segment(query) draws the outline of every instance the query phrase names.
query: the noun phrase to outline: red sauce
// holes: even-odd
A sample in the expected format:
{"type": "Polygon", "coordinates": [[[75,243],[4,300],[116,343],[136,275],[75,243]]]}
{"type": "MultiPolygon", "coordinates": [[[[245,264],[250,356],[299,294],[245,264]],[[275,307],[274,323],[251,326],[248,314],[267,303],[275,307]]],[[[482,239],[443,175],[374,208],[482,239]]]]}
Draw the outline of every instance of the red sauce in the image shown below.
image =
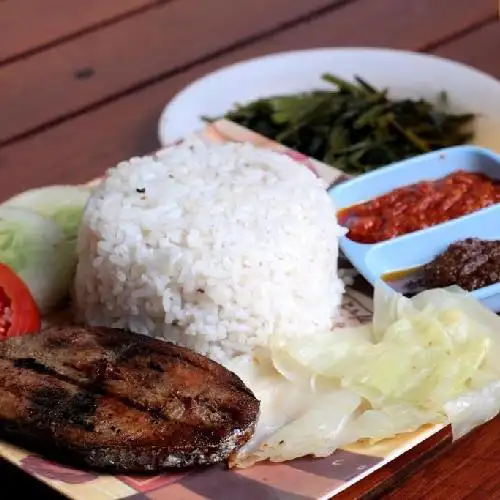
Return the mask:
{"type": "Polygon", "coordinates": [[[500,181],[494,181],[484,174],[457,171],[443,178],[433,181],[424,181],[396,189],[372,200],[339,211],[339,222],[348,228],[348,237],[352,240],[363,243],[374,243],[386,240],[445,222],[500,202],[500,181]]]}

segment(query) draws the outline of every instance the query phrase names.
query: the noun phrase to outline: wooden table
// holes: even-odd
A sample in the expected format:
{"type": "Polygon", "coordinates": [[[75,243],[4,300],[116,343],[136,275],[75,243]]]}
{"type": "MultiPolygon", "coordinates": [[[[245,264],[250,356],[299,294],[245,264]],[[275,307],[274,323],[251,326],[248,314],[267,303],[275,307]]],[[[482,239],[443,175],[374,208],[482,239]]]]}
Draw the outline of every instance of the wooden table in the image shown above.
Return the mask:
{"type": "MultiPolygon", "coordinates": [[[[89,180],[120,160],[151,151],[158,146],[156,130],[159,114],[167,101],[191,80],[222,66],[251,57],[277,51],[324,46],[380,46],[429,52],[467,63],[500,78],[500,26],[498,0],[84,0],[0,0],[0,200],[24,189],[51,183],[75,183],[89,180]]],[[[500,499],[500,419],[496,419],[415,472],[387,496],[392,499],[500,499]]],[[[18,498],[52,498],[51,494],[31,483],[30,479],[2,464],[0,474],[15,484],[18,498]]]]}

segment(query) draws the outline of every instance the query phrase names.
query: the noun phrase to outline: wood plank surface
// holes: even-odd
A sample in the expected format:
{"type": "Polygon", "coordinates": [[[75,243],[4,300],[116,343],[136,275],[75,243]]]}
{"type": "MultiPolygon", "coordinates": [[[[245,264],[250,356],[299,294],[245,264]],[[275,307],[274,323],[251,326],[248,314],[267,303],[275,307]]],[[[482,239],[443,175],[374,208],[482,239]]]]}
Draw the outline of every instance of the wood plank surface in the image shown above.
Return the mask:
{"type": "MultiPolygon", "coordinates": [[[[385,466],[378,469],[350,487],[334,497],[334,500],[346,500],[376,498],[380,497],[392,489],[403,481],[422,465],[428,462],[429,456],[434,456],[449,448],[452,440],[450,425],[440,431],[397,458],[385,466]]],[[[428,497],[421,497],[422,500],[428,497]]]]}
{"type": "Polygon", "coordinates": [[[385,498],[392,500],[496,500],[500,498],[500,418],[496,418],[489,423],[475,430],[470,434],[462,439],[418,471],[414,472],[410,477],[385,498]]]}
{"type": "Polygon", "coordinates": [[[465,63],[487,72],[493,76],[500,79],[500,21],[489,23],[478,29],[436,49],[435,53],[440,56],[458,60],[465,63]]]}
{"type": "MultiPolygon", "coordinates": [[[[206,0],[174,0],[159,4],[143,13],[125,19],[39,53],[3,67],[0,73],[0,104],[3,116],[9,116],[0,121],[0,142],[18,135],[126,91],[243,41],[270,31],[314,11],[336,4],[340,0],[241,0],[230,2],[226,0],[210,0],[210,9],[206,0]]],[[[483,13],[481,8],[472,11],[483,13]]]]}
{"type": "MultiPolygon", "coordinates": [[[[0,200],[24,189],[51,183],[86,182],[120,160],[149,152],[157,147],[157,121],[162,108],[175,93],[195,78],[227,64],[276,51],[321,46],[380,46],[426,51],[467,63],[500,78],[500,24],[497,0],[210,0],[36,0],[0,0],[0,144],[0,200]]],[[[500,499],[500,417],[475,431],[408,478],[386,497],[390,500],[453,500],[500,499]]],[[[0,462],[0,472],[17,487],[34,480],[0,462]]],[[[370,478],[375,494],[381,493],[392,479],[391,471],[384,470],[370,478]]],[[[41,486],[32,484],[31,498],[61,498],[41,486]]],[[[447,441],[442,436],[434,442],[436,449],[447,441]]]]}
{"type": "Polygon", "coordinates": [[[475,14],[477,20],[491,14],[490,2],[461,0],[455,3],[456,8],[450,10],[448,0],[420,0],[412,11],[408,4],[397,0],[359,0],[294,28],[283,30],[258,42],[232,52],[157,83],[28,138],[0,148],[0,200],[24,189],[50,183],[87,181],[119,161],[138,154],[145,154],[158,146],[156,133],[157,121],[162,108],[174,94],[193,79],[211,70],[233,62],[275,51],[325,45],[382,45],[392,47],[419,50],[459,32],[475,14]],[[375,20],[389,17],[392,13],[401,15],[400,22],[387,24],[375,20]],[[431,21],[428,14],[431,10],[433,14],[431,21]]]}
{"type": "Polygon", "coordinates": [[[62,38],[67,37],[131,13],[158,2],[158,0],[5,0],[0,2],[0,63],[28,52],[50,44],[62,38]]]}

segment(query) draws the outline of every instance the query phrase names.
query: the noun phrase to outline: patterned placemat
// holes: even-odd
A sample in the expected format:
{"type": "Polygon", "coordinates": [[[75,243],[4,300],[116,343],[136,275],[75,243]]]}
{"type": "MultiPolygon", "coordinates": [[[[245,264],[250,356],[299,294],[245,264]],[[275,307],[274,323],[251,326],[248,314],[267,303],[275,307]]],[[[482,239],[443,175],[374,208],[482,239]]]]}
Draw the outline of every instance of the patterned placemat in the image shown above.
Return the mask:
{"type": "MultiPolygon", "coordinates": [[[[261,463],[247,469],[227,471],[222,465],[203,470],[147,476],[113,476],[65,467],[7,443],[0,442],[0,455],[30,474],[38,478],[68,497],[79,500],[121,499],[152,500],[193,500],[206,499],[229,500],[288,500],[319,499],[335,497],[358,498],[368,492],[373,493],[433,452],[438,445],[451,442],[451,432],[448,426],[427,426],[414,433],[403,435],[371,445],[367,443],[360,443],[338,450],[327,458],[304,458],[278,464],[261,463]]],[[[221,121],[208,126],[202,133],[213,142],[238,141],[248,141],[260,146],[280,151],[296,159],[325,179],[329,186],[347,179],[342,172],[297,153],[230,122],[221,121]]],[[[372,316],[371,289],[361,277],[355,277],[352,286],[347,288],[342,305],[342,324],[352,326],[370,321],[372,316]]],[[[349,263],[341,258],[341,267],[350,268],[349,263]]]]}

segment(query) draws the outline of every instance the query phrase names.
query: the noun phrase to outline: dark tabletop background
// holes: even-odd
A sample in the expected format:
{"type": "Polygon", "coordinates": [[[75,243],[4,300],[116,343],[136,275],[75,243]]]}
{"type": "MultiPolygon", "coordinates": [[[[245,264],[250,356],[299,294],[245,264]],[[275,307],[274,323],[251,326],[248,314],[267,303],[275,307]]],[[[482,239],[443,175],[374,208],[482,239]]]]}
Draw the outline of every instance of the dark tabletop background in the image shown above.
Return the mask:
{"type": "MultiPolygon", "coordinates": [[[[496,0],[111,0],[0,0],[0,200],[24,189],[51,183],[72,183],[88,181],[119,160],[151,151],[158,146],[156,131],[159,114],[168,100],[191,80],[230,63],[276,51],[324,46],[378,46],[429,52],[467,63],[500,78],[500,33],[499,6],[496,0]]],[[[423,466],[388,495],[393,499],[500,499],[500,419],[496,419],[423,466]]],[[[44,486],[7,464],[0,462],[3,493],[0,498],[57,498],[44,486]]]]}

